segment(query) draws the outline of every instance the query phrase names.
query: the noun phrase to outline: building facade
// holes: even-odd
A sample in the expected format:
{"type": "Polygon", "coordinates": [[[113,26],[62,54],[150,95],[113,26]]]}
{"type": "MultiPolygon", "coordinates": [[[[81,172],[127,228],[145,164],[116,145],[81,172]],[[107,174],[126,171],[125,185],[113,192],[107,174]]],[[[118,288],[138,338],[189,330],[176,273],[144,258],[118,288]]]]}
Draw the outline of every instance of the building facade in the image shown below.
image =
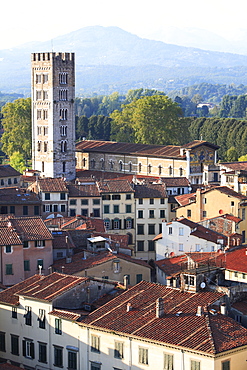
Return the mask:
{"type": "Polygon", "coordinates": [[[40,171],[42,176],[49,177],[64,177],[69,180],[75,179],[75,115],[74,111],[75,89],[75,66],[74,53],[59,53],[49,52],[47,53],[33,53],[32,56],[32,163],[33,169],[40,171]]]}

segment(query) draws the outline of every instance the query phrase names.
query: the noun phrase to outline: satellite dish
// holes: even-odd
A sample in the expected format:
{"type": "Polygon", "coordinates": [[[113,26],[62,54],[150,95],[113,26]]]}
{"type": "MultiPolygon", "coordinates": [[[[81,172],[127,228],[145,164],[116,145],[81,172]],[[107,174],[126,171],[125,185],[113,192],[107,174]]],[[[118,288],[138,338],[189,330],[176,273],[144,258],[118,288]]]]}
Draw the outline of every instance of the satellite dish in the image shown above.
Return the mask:
{"type": "Polygon", "coordinates": [[[206,286],[205,282],[203,282],[200,284],[200,288],[204,289],[206,286]]]}

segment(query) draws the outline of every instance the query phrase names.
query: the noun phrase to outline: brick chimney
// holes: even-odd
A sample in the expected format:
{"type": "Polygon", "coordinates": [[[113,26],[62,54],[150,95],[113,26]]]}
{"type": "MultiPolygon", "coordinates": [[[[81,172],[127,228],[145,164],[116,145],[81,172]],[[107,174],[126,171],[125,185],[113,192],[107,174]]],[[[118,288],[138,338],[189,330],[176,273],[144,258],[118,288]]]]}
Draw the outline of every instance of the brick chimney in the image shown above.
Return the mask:
{"type": "Polygon", "coordinates": [[[160,318],[163,317],[164,313],[164,303],[163,298],[158,298],[156,301],[156,318],[160,318]]]}

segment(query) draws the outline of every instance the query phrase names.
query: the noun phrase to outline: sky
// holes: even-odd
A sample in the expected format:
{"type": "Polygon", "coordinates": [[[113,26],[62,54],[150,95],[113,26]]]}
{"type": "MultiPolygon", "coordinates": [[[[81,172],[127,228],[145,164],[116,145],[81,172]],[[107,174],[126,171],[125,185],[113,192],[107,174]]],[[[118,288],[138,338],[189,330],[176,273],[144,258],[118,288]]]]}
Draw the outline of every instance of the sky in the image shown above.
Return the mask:
{"type": "Polygon", "coordinates": [[[0,41],[0,50],[20,45],[30,41],[46,41],[87,26],[117,26],[127,31],[142,37],[158,39],[164,28],[168,26],[183,28],[196,28],[208,30],[222,36],[232,38],[239,33],[241,29],[247,29],[246,15],[247,11],[247,2],[243,0],[209,0],[205,1],[191,0],[126,0],[122,1],[116,0],[71,0],[67,1],[61,0],[43,0],[39,2],[31,0],[14,0],[10,1],[3,0],[5,3],[1,4],[0,41]]]}

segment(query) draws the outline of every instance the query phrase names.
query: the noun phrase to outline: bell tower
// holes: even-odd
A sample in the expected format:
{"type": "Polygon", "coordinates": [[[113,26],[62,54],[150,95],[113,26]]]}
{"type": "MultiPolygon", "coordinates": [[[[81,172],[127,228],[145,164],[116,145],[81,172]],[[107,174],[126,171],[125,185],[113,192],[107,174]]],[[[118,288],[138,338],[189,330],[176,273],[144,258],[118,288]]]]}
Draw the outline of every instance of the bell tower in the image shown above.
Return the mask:
{"type": "Polygon", "coordinates": [[[41,171],[41,176],[55,178],[60,177],[64,177],[68,180],[73,180],[76,174],[75,167],[75,115],[74,111],[75,91],[75,62],[74,53],[63,53],[47,52],[45,53],[32,53],[31,57],[32,79],[32,165],[33,169],[41,171]]]}

